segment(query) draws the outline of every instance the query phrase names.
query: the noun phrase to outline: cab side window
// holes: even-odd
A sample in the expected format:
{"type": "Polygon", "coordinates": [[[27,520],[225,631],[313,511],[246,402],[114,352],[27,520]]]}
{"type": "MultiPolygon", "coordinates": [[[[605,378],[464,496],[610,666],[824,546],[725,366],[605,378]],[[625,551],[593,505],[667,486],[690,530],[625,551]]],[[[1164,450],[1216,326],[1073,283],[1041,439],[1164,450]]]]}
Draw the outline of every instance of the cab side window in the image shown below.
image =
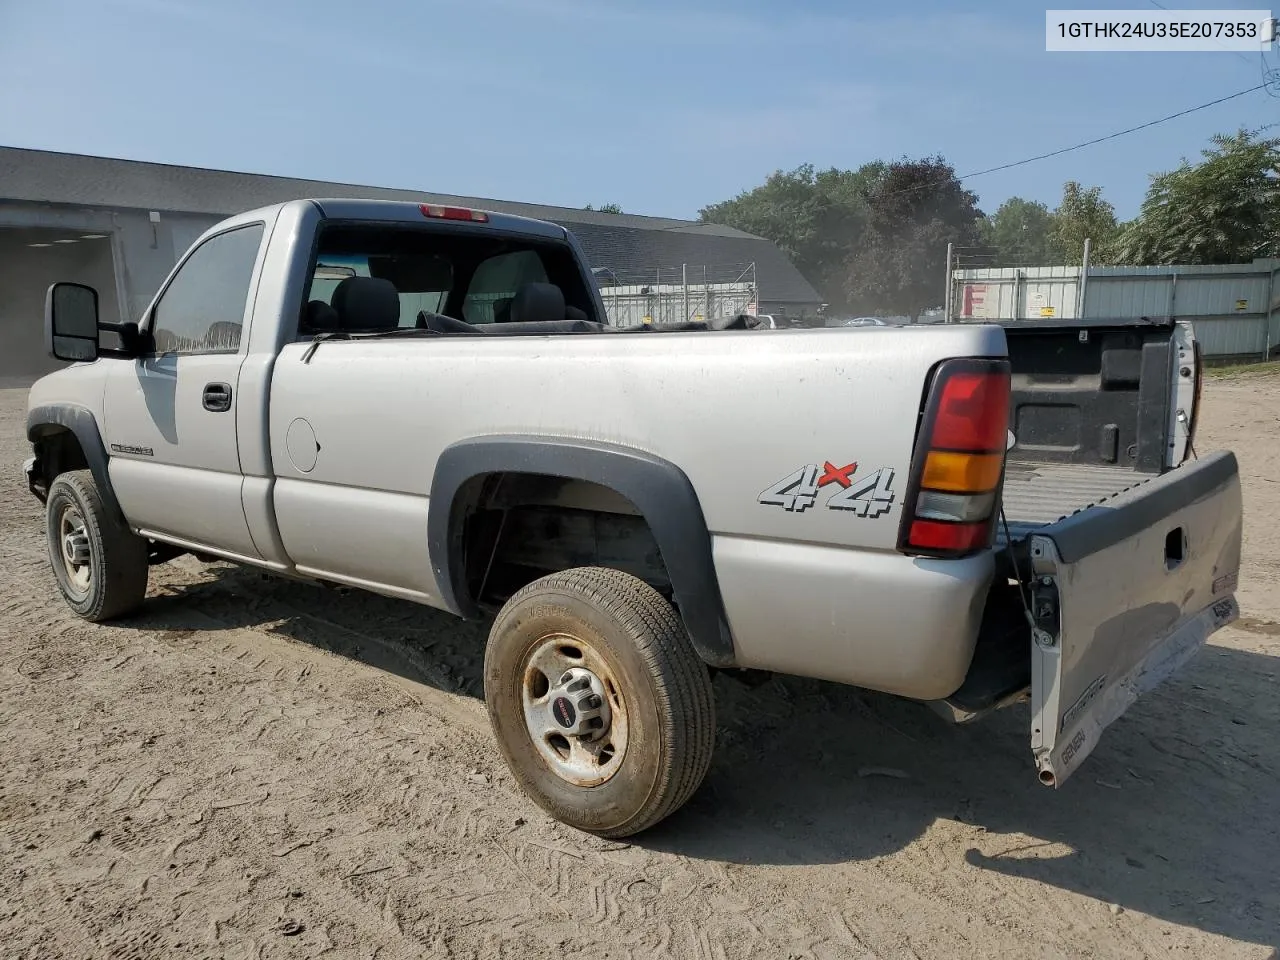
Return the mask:
{"type": "Polygon", "coordinates": [[[242,328],[253,271],[265,229],[263,224],[254,224],[218,234],[201,244],[183,264],[155,305],[151,327],[157,353],[199,354],[236,352],[239,348],[242,328]]]}

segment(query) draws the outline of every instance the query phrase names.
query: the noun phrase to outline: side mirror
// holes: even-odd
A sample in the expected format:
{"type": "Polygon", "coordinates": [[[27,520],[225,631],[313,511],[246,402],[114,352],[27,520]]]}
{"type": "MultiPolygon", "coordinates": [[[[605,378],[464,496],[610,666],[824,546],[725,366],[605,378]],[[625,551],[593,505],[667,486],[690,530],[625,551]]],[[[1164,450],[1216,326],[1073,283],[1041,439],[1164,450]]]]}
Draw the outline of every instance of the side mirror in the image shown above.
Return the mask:
{"type": "Polygon", "coordinates": [[[44,323],[46,352],[55,359],[72,362],[97,360],[98,354],[98,294],[92,287],[74,283],[55,283],[47,290],[44,323]]]}

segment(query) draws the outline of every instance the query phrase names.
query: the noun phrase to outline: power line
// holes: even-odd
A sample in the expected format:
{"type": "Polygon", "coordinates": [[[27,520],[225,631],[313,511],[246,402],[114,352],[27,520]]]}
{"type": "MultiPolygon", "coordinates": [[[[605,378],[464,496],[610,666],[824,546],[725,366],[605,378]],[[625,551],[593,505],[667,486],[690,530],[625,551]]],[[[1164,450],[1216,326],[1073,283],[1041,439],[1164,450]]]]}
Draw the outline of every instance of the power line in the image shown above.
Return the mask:
{"type": "MultiPolygon", "coordinates": [[[[1266,87],[1265,83],[1150,121],[1103,136],[1035,156],[958,176],[956,180],[962,182],[980,176],[1013,168],[1076,151],[1083,148],[1105,142],[1167,122],[1257,91],[1266,87]]],[[[894,197],[929,189],[938,185],[936,182],[925,183],[878,195],[882,198],[894,197]]]]}
{"type": "MultiPolygon", "coordinates": [[[[1174,12],[1164,5],[1153,0],[1148,0],[1152,5],[1167,12],[1174,12]]],[[[1238,57],[1247,63],[1251,62],[1247,55],[1240,51],[1234,49],[1233,53],[1238,57]]],[[[1225,49],[1229,49],[1219,40],[1214,40],[1225,49]]]]}
{"type": "Polygon", "coordinates": [[[1259,84],[1247,89],[1135,126],[1100,137],[1046,153],[967,174],[957,178],[962,181],[991,173],[1005,170],[1072,152],[1090,146],[1105,142],[1167,122],[1263,89],[1267,84],[1259,84]]]}
{"type": "MultiPolygon", "coordinates": [[[[1259,47],[1259,62],[1261,79],[1268,95],[1274,99],[1280,99],[1280,71],[1269,66],[1267,56],[1270,45],[1270,41],[1259,47]]],[[[1234,55],[1247,63],[1251,62],[1249,57],[1241,51],[1233,50],[1234,55]]],[[[1155,0],[1148,0],[1152,5],[1160,9],[1170,12],[1174,12],[1155,0]]],[[[1219,40],[1214,39],[1216,44],[1225,49],[1230,49],[1219,40]]]]}
{"type": "MultiPolygon", "coordinates": [[[[1268,84],[1262,83],[1251,87],[1144,123],[1076,144],[1045,153],[958,176],[957,180],[962,182],[977,177],[1021,166],[1073,152],[1087,147],[1119,138],[1238,98],[1266,88],[1268,84]]],[[[917,192],[935,187],[937,183],[924,183],[879,195],[884,198],[917,192]]],[[[663,228],[663,230],[688,229],[685,225],[663,228]]]]}

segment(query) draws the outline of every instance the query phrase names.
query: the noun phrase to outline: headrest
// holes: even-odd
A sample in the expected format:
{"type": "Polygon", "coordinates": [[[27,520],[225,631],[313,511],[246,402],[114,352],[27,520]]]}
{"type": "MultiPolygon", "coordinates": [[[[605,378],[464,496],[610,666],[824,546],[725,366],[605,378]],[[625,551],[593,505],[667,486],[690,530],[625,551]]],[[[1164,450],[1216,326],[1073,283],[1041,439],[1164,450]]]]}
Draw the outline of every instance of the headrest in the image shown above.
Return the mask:
{"type": "Polygon", "coordinates": [[[331,303],[339,318],[339,328],[343,330],[383,330],[396,328],[399,324],[400,314],[400,301],[396,287],[389,280],[369,277],[347,277],[338,284],[331,299],[331,303]]]}
{"type": "Polygon", "coordinates": [[[307,304],[303,314],[302,327],[308,330],[336,330],[339,325],[339,318],[337,313],[329,304],[322,300],[311,300],[307,304]]]}
{"type": "Polygon", "coordinates": [[[566,307],[563,293],[558,286],[547,283],[529,283],[520,287],[512,300],[509,315],[509,323],[519,323],[561,321],[566,320],[566,307]]]}

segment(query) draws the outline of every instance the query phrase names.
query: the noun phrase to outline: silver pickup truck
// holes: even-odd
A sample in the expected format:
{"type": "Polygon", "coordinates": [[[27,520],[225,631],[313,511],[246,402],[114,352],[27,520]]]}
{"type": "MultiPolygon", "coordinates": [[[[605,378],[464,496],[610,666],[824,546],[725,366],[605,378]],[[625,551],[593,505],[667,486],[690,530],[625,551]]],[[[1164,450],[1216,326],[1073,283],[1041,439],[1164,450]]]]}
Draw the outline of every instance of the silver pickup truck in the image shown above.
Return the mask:
{"type": "Polygon", "coordinates": [[[1101,730],[1234,617],[1243,512],[1235,456],[1194,453],[1200,363],[1189,327],[1171,320],[775,329],[745,319],[629,329],[611,327],[575,239],[558,225],[468,209],[352,200],[303,200],[248,212],[210,229],[178,263],[139,322],[100,324],[95,291],[72,283],[50,287],[45,320],[49,353],[72,364],[30,389],[28,485],[46,505],[49,557],[65,602],[90,621],[126,616],[143,605],[149,566],[189,551],[320,583],[357,587],[471,617],[493,617],[484,663],[486,703],[499,746],[522,789],[560,821],[612,838],[637,833],[678,809],[700,785],[714,746],[713,672],[750,678],[771,671],[842,682],[930,703],[957,722],[1029,697],[1032,751],[1040,781],[1059,786],[1096,746],[1101,730]]]}

